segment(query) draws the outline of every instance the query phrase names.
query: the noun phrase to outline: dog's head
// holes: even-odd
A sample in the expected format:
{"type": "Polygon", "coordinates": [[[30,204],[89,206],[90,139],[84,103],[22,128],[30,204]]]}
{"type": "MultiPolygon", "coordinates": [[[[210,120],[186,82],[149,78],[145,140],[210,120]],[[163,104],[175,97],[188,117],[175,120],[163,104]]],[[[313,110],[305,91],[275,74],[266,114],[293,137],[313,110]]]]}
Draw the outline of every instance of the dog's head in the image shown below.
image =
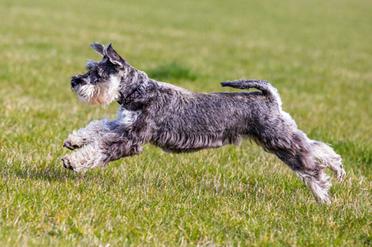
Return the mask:
{"type": "Polygon", "coordinates": [[[119,90],[123,71],[125,71],[125,66],[129,66],[126,62],[113,48],[111,44],[106,47],[98,43],[94,43],[90,46],[102,56],[102,60],[98,62],[94,61],[88,61],[87,66],[86,65],[88,71],[84,74],[73,76],[71,82],[71,87],[82,101],[92,104],[108,104],[115,100],[119,97],[119,90]]]}

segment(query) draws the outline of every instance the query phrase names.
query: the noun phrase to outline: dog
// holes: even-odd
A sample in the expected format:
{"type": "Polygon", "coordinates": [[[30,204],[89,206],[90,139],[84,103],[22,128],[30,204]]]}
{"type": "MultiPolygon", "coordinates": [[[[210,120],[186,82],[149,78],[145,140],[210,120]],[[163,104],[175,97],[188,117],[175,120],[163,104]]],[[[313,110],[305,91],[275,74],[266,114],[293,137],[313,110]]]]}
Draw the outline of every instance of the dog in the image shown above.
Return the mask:
{"type": "Polygon", "coordinates": [[[227,144],[239,144],[242,138],[251,138],[266,151],[274,154],[297,174],[310,189],[317,202],[330,204],[328,192],[331,185],[329,176],[324,171],[328,167],[334,172],[338,180],[342,180],[346,174],[342,164],[342,159],[331,147],[322,142],[309,139],[305,133],[298,129],[296,124],[289,114],[283,111],[280,97],[276,89],[265,80],[242,80],[222,82],[222,86],[240,89],[256,89],[256,91],[248,92],[196,93],[177,86],[149,78],[146,73],[133,67],[113,49],[112,45],[104,46],[98,43],[94,43],[90,46],[103,57],[99,62],[91,61],[87,62],[87,73],[73,76],[71,82],[72,89],[82,101],[92,104],[109,104],[116,100],[120,106],[117,119],[111,121],[106,119],[91,122],[84,128],[72,132],[64,142],[64,147],[75,151],[62,158],[63,167],[79,172],[90,168],[104,166],[112,161],[141,153],[143,144],[149,143],[159,147],[168,152],[190,152],[208,148],[217,148],[227,144]]]}

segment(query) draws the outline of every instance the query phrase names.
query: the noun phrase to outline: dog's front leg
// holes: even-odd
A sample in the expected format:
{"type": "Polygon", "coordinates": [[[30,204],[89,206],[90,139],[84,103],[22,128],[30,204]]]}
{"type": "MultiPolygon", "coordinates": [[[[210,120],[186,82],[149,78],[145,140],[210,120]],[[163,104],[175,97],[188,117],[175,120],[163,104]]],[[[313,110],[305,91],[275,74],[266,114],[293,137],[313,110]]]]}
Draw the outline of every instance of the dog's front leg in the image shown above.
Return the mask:
{"type": "Polygon", "coordinates": [[[106,166],[111,161],[117,160],[123,157],[138,154],[142,151],[141,145],[126,138],[116,134],[108,133],[108,134],[90,144],[86,145],[81,148],[62,158],[63,166],[66,168],[71,169],[77,172],[84,171],[90,168],[106,166]]]}
{"type": "Polygon", "coordinates": [[[85,145],[92,143],[101,136],[101,135],[109,130],[110,121],[106,119],[102,119],[104,120],[95,120],[91,122],[85,127],[78,130],[73,131],[67,138],[64,142],[63,146],[71,150],[72,150],[83,147],[85,145]]]}
{"type": "Polygon", "coordinates": [[[78,149],[62,158],[63,165],[65,168],[73,170],[77,172],[85,170],[89,168],[106,165],[105,164],[104,159],[104,153],[97,142],[94,142],[83,146],[82,148],[78,149]]]}

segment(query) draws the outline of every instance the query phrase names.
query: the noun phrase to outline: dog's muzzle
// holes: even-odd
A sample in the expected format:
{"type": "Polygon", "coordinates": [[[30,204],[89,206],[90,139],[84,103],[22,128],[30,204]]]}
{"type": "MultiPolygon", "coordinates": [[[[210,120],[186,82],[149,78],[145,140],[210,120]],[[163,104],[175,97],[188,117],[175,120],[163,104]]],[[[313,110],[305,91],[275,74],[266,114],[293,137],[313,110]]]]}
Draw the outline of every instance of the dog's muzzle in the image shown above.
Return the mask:
{"type": "Polygon", "coordinates": [[[83,80],[78,76],[73,76],[71,80],[71,87],[74,88],[79,85],[83,84],[83,80]]]}

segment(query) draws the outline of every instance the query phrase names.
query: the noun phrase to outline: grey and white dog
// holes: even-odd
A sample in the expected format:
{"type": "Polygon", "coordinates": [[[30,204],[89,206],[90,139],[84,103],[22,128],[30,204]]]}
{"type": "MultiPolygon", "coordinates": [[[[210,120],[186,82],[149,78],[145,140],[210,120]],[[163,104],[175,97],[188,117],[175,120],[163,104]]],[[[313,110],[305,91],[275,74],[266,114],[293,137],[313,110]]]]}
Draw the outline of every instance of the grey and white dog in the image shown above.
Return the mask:
{"type": "Polygon", "coordinates": [[[105,120],[93,121],[84,128],[72,132],[64,142],[64,147],[75,151],[62,158],[64,167],[77,171],[82,171],[90,168],[103,166],[114,160],[141,153],[143,144],[150,143],[170,152],[188,152],[208,148],[216,148],[228,144],[238,144],[243,137],[250,138],[260,145],[267,151],[273,153],[296,173],[310,189],[319,203],[330,203],[328,192],[331,184],[324,168],[329,167],[341,182],[345,174],[340,156],[329,146],[322,142],[309,139],[296,125],[290,115],[282,110],[280,98],[276,89],[267,82],[260,80],[240,80],[228,82],[222,82],[222,86],[243,89],[253,88],[259,90],[254,92],[219,93],[195,93],[179,87],[149,78],[146,73],[133,67],[116,52],[110,44],[106,47],[96,42],[90,46],[104,58],[99,62],[90,61],[87,65],[88,73],[72,77],[71,86],[81,100],[94,104],[108,104],[116,100],[120,105],[117,120],[105,120]]]}

